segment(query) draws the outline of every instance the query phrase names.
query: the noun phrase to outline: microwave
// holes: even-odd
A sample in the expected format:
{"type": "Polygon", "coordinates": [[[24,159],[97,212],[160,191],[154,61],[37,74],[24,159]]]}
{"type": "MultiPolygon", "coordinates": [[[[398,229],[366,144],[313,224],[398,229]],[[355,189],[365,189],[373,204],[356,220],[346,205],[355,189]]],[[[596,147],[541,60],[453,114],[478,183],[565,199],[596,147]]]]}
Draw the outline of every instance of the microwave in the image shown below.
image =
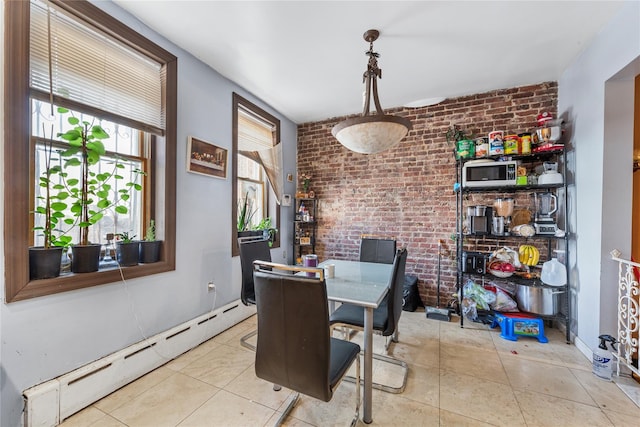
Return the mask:
{"type": "Polygon", "coordinates": [[[517,161],[482,161],[471,161],[464,164],[462,171],[462,188],[483,187],[515,186],[517,177],[517,161]]]}

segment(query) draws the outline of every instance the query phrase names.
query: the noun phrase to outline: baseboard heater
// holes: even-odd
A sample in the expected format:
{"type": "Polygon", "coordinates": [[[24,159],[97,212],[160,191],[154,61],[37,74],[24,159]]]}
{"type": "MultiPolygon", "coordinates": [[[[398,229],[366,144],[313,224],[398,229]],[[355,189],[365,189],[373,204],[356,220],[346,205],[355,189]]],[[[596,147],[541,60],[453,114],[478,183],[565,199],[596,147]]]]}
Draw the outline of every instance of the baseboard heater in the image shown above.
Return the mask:
{"type": "Polygon", "coordinates": [[[30,388],[24,391],[24,427],[46,427],[59,425],[64,419],[153,370],[256,313],[254,306],[246,307],[238,300],[107,356],[61,376],[30,388]]]}

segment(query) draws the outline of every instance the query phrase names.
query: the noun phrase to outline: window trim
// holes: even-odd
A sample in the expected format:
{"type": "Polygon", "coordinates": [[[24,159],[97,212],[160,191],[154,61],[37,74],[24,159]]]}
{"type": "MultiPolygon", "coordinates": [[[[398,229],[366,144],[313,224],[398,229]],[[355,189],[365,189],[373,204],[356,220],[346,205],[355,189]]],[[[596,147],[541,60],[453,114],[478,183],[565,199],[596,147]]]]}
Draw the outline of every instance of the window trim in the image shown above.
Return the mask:
{"type": "MultiPolygon", "coordinates": [[[[4,122],[13,124],[4,128],[4,166],[5,170],[4,201],[4,231],[5,299],[6,303],[120,281],[121,277],[118,269],[100,271],[93,273],[72,274],[50,279],[29,281],[28,249],[31,236],[29,206],[30,184],[30,122],[31,118],[29,76],[29,33],[30,1],[10,1],[4,2],[5,18],[4,122]]],[[[78,17],[165,65],[165,91],[163,97],[166,125],[164,137],[156,136],[155,143],[164,145],[163,155],[152,157],[151,169],[158,169],[157,161],[164,161],[164,179],[158,177],[164,184],[164,206],[157,209],[164,209],[164,224],[163,243],[160,262],[150,264],[143,264],[123,270],[125,280],[175,270],[176,190],[177,58],[173,55],[87,1],[74,1],[50,0],[78,17]]]]}
{"type": "MultiPolygon", "coordinates": [[[[231,159],[233,167],[232,170],[232,199],[231,203],[232,207],[231,226],[231,240],[232,256],[239,256],[239,250],[237,240],[237,219],[238,215],[237,206],[238,195],[237,186],[238,173],[237,169],[238,149],[238,109],[240,106],[256,115],[265,118],[276,126],[275,136],[275,140],[280,142],[280,136],[281,128],[279,119],[233,91],[232,98],[232,148],[231,159]]],[[[275,215],[275,228],[280,231],[280,212],[281,206],[277,204],[275,215]]],[[[280,247],[280,235],[281,233],[277,231],[275,240],[271,249],[280,247]]],[[[267,198],[266,207],[269,208],[269,191],[264,190],[267,198]]]]}

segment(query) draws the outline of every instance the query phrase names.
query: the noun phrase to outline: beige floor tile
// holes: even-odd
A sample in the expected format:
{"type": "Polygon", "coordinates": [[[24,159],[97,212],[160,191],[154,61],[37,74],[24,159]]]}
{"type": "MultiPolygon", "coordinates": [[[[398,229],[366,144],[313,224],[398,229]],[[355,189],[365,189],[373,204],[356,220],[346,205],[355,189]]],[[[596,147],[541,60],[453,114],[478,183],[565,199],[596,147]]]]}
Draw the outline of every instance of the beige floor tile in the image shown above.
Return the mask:
{"type": "MultiPolygon", "coordinates": [[[[384,426],[437,426],[439,423],[439,408],[426,404],[419,403],[405,398],[401,395],[394,395],[383,392],[377,391],[373,393],[372,417],[373,421],[371,425],[384,426]]],[[[361,426],[367,426],[362,421],[362,414],[361,417],[361,426]]]]}
{"type": "MultiPolygon", "coordinates": [[[[529,426],[637,425],[640,411],[614,384],[602,381],[592,376],[590,362],[574,346],[565,344],[564,332],[547,328],[548,345],[524,337],[514,342],[499,338],[500,330],[468,321],[462,329],[456,317],[450,322],[427,319],[423,311],[403,312],[400,320],[400,342],[391,345],[389,354],[410,364],[406,391],[400,395],[373,390],[373,425],[394,427],[409,425],[438,426],[517,426],[525,423],[529,426]]],[[[255,353],[240,347],[239,338],[256,326],[256,315],[246,320],[66,420],[64,427],[207,426],[271,426],[280,415],[292,393],[288,388],[274,393],[271,384],[255,377],[254,368],[255,353]]],[[[284,426],[306,427],[347,426],[355,412],[355,384],[344,381],[328,404],[304,395],[284,426]]],[[[399,385],[402,371],[398,367],[374,360],[374,381],[399,385]]],[[[384,337],[374,336],[374,351],[384,353],[384,337]]],[[[362,342],[362,333],[352,337],[355,342],[362,342]]],[[[366,426],[360,419],[358,427],[366,426]]]]}
{"type": "MultiPolygon", "coordinates": [[[[349,425],[355,414],[356,403],[355,384],[343,381],[334,393],[333,397],[328,403],[308,396],[300,395],[300,399],[292,411],[290,415],[306,423],[316,426],[342,426],[349,425]]],[[[278,410],[283,411],[289,401],[287,400],[278,410]]],[[[362,416],[362,406],[360,412],[360,419],[362,416]]]]}
{"type": "Polygon", "coordinates": [[[595,376],[592,372],[574,369],[573,373],[589,394],[601,409],[634,416],[639,420],[637,424],[640,424],[640,409],[624,393],[614,382],[602,380],[595,376]]]}
{"type": "Polygon", "coordinates": [[[587,405],[574,401],[534,392],[530,391],[516,391],[515,394],[528,426],[554,426],[579,427],[588,426],[592,427],[601,426],[611,426],[612,424],[604,413],[597,407],[587,405]]]}
{"type": "Polygon", "coordinates": [[[175,371],[179,371],[185,367],[189,364],[215,349],[221,345],[221,344],[217,342],[212,339],[207,341],[179,356],[165,365],[164,366],[170,369],[175,371]]]}
{"type": "MultiPolygon", "coordinates": [[[[105,416],[101,418],[94,423],[90,424],[90,427],[127,427],[127,426],[109,415],[105,415],[105,416]]],[[[85,427],[88,424],[84,424],[85,427]]]]}
{"type": "Polygon", "coordinates": [[[447,323],[443,322],[440,326],[440,342],[465,346],[474,349],[480,348],[490,350],[494,350],[495,348],[492,338],[487,326],[469,322],[465,322],[464,328],[461,328],[459,324],[447,323]]]}
{"type": "Polygon", "coordinates": [[[571,400],[593,406],[597,405],[569,368],[527,360],[524,361],[516,355],[502,357],[504,367],[510,382],[514,390],[525,390],[538,392],[565,399],[571,400]]]}
{"type": "Polygon", "coordinates": [[[406,336],[397,343],[394,343],[391,348],[390,354],[394,357],[409,363],[424,367],[438,367],[440,362],[439,359],[439,350],[440,344],[438,339],[419,336],[406,336]]]}
{"type": "Polygon", "coordinates": [[[495,350],[488,350],[480,348],[476,349],[471,349],[467,346],[445,343],[440,344],[440,368],[489,380],[499,382],[505,384],[509,384],[507,376],[503,368],[502,363],[500,358],[495,350]]]}
{"type": "Polygon", "coordinates": [[[564,340],[564,334],[562,334],[562,340],[557,342],[551,342],[554,353],[556,353],[558,360],[561,360],[565,366],[574,369],[578,369],[591,372],[592,368],[592,361],[585,356],[574,344],[567,344],[564,340]]]}
{"type": "Polygon", "coordinates": [[[504,384],[450,371],[441,370],[440,383],[440,408],[454,413],[495,425],[506,426],[524,426],[525,422],[518,406],[513,392],[510,386],[504,384]]]}
{"type": "Polygon", "coordinates": [[[257,318],[255,315],[242,322],[228,329],[214,337],[212,339],[215,343],[226,344],[236,346],[241,346],[240,342],[240,338],[248,333],[253,330],[257,329],[257,318]]]}
{"type": "MultiPolygon", "coordinates": [[[[294,417],[290,415],[283,421],[282,427],[312,427],[312,424],[307,423],[294,417]]],[[[264,426],[274,426],[282,414],[281,412],[275,412],[269,420],[264,426]]]]}
{"type": "Polygon", "coordinates": [[[126,404],[121,406],[110,414],[129,427],[146,426],[160,427],[165,426],[175,426],[183,420],[219,391],[220,389],[180,373],[176,373],[154,387],[146,391],[126,404]]]}
{"type": "Polygon", "coordinates": [[[638,417],[630,415],[613,412],[614,411],[605,410],[604,412],[613,425],[617,427],[626,427],[635,426],[640,423],[638,417]]]}
{"type": "Polygon", "coordinates": [[[421,336],[427,338],[439,339],[440,331],[440,323],[444,322],[431,319],[427,319],[424,310],[413,312],[403,312],[400,318],[399,325],[399,332],[400,338],[404,333],[413,336],[421,336]]]}
{"type": "Polygon", "coordinates": [[[256,426],[263,426],[271,417],[276,411],[260,404],[238,396],[222,389],[177,426],[184,427],[223,426],[227,427],[256,426]]]}
{"type": "Polygon", "coordinates": [[[409,372],[406,387],[404,393],[397,395],[416,402],[430,405],[435,407],[439,407],[439,398],[440,376],[439,369],[435,367],[426,368],[418,365],[409,366],[409,372]]]}
{"type": "Polygon", "coordinates": [[[119,407],[151,388],[163,381],[175,373],[174,371],[165,367],[161,367],[125,386],[95,403],[94,406],[106,413],[110,413],[119,407]]]}
{"type": "Polygon", "coordinates": [[[198,379],[214,386],[222,388],[228,384],[250,366],[255,362],[255,353],[239,346],[230,346],[223,344],[184,367],[180,372],[191,377],[198,379]]]}
{"type": "Polygon", "coordinates": [[[460,415],[446,410],[440,409],[440,427],[490,427],[495,425],[493,424],[485,423],[481,421],[471,418],[460,415]]]}
{"type": "Polygon", "coordinates": [[[252,364],[226,386],[225,390],[275,410],[279,408],[283,403],[291,394],[290,390],[283,388],[279,391],[273,391],[273,384],[257,377],[255,373],[254,365],[252,364]]]}
{"type": "Polygon", "coordinates": [[[109,415],[93,406],[90,406],[80,411],[67,419],[60,424],[61,427],[82,427],[91,426],[103,419],[107,418],[113,420],[109,415]]]}

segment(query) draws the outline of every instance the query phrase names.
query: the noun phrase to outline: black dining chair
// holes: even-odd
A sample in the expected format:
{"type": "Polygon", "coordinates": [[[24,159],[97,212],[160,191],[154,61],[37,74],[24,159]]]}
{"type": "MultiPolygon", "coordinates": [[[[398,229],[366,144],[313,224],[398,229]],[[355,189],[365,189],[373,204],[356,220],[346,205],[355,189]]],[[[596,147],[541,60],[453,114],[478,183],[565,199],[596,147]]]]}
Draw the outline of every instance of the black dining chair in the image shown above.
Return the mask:
{"type": "MultiPolygon", "coordinates": [[[[241,297],[242,304],[248,305],[255,305],[255,298],[253,272],[253,262],[257,260],[271,262],[271,254],[268,240],[261,236],[250,236],[248,237],[242,237],[238,238],[242,276],[241,297]]],[[[243,336],[240,340],[242,346],[251,350],[255,351],[256,347],[247,341],[257,334],[257,329],[243,336]]]]}
{"type": "Polygon", "coordinates": [[[290,388],[295,393],[276,425],[281,425],[298,401],[300,393],[327,402],[331,400],[334,392],[352,364],[356,360],[356,413],[350,425],[355,426],[359,418],[360,396],[360,345],[331,337],[326,286],[322,269],[254,261],[254,281],[259,331],[255,362],[256,377],[290,388]],[[317,278],[290,274],[294,272],[316,273],[317,278]]]}
{"type": "MultiPolygon", "coordinates": [[[[402,310],[403,289],[407,254],[407,250],[403,248],[396,251],[393,263],[392,274],[387,295],[378,308],[374,309],[373,316],[373,331],[388,338],[385,344],[385,350],[388,350],[391,341],[398,342],[398,324],[402,310]]],[[[330,316],[330,324],[334,327],[344,327],[351,329],[364,330],[364,307],[346,303],[339,306],[330,316]]],[[[403,379],[401,387],[393,387],[373,382],[374,388],[393,393],[400,393],[405,390],[408,373],[408,367],[407,363],[390,356],[374,353],[373,358],[403,367],[403,379]]]]}
{"type": "Polygon", "coordinates": [[[360,262],[369,262],[391,264],[393,263],[396,252],[396,239],[393,237],[374,235],[368,235],[366,234],[361,236],[360,251],[360,262]]]}

